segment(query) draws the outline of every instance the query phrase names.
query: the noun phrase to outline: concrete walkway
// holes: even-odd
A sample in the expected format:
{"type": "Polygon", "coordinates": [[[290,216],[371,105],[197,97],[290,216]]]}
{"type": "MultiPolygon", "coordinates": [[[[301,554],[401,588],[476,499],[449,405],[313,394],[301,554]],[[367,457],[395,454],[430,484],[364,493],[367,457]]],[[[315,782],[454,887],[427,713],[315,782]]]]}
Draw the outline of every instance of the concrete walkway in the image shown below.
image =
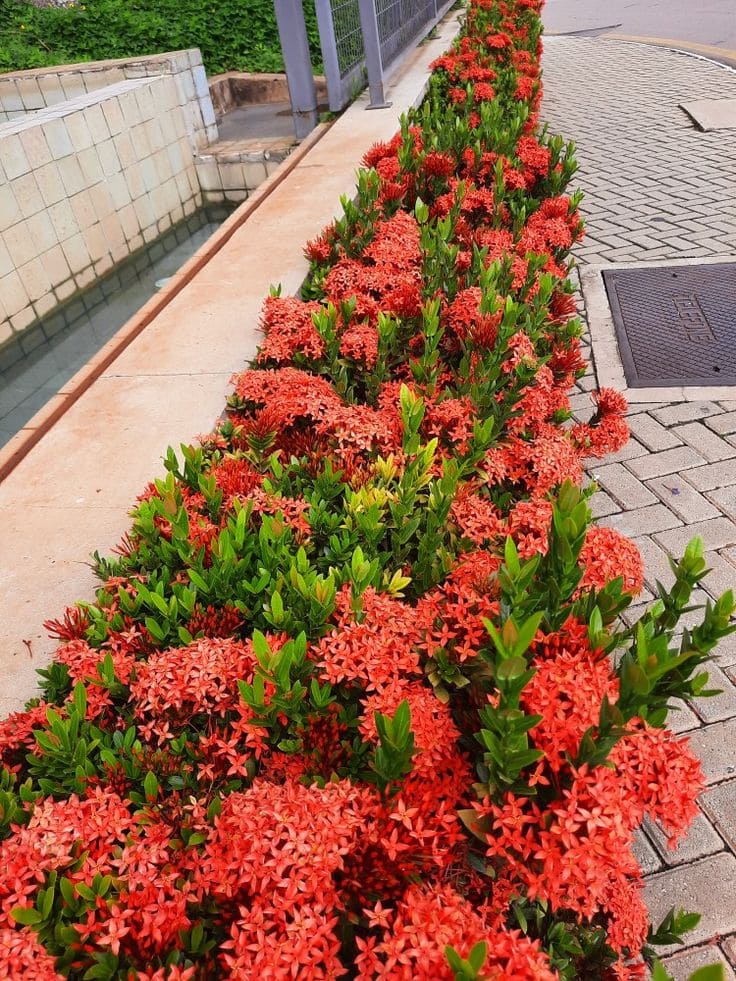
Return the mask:
{"type": "MultiPolygon", "coordinates": [[[[585,265],[647,260],[736,258],[736,129],[699,133],[677,104],[687,100],[736,98],[736,73],[713,63],[660,48],[605,39],[546,38],[544,65],[545,95],[544,116],[552,131],[577,142],[580,171],[576,181],[586,193],[583,207],[588,234],[577,250],[584,284],[590,280],[585,265]]],[[[690,538],[699,533],[705,540],[710,573],[699,601],[736,585],[736,403],[712,389],[676,391],[630,406],[632,438],[624,450],[590,469],[601,490],[592,501],[600,519],[634,538],[645,560],[647,585],[653,591],[655,579],[671,583],[668,555],[679,556],[690,538]]],[[[675,718],[675,728],[687,733],[702,759],[709,787],[701,799],[701,812],[687,840],[674,852],[667,851],[664,836],[655,827],[647,827],[639,843],[640,858],[648,875],[647,898],[655,921],[675,905],[702,912],[701,924],[688,936],[684,950],[667,960],[667,967],[678,981],[702,965],[721,959],[728,979],[736,979],[736,697],[736,637],[722,643],[711,671],[711,683],[724,693],[681,710],[675,718]]],[[[593,407],[587,391],[608,377],[606,352],[581,383],[572,405],[582,418],[589,418],[593,407]]]]}
{"type": "Polygon", "coordinates": [[[88,564],[90,552],[109,553],[130,525],[128,510],[149,481],[163,471],[161,460],[168,446],[189,443],[196,434],[210,431],[224,406],[232,373],[242,369],[256,351],[261,306],[271,284],[281,283],[286,295],[297,292],[309,270],[302,249],[338,213],[340,195],[354,193],[355,172],[363,155],[375,141],[390,139],[398,128],[398,115],[422,100],[431,62],[445,52],[460,26],[455,13],[444,18],[432,40],[416,49],[389,86],[390,109],[367,112],[367,95],[357,100],[195,276],[56,423],[0,485],[0,717],[20,707],[36,692],[35,670],[47,662],[54,647],[42,627],[43,620],[60,616],[66,606],[80,599],[92,600],[95,581],[88,564]]]}

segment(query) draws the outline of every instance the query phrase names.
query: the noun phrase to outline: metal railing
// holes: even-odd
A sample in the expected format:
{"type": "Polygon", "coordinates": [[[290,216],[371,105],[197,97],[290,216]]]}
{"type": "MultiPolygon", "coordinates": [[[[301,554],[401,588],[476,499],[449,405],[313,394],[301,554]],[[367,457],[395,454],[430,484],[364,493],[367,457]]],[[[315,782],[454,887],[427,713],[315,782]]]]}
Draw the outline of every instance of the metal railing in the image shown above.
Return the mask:
{"type": "MultiPolygon", "coordinates": [[[[375,0],[382,61],[384,72],[407,50],[415,44],[438,20],[444,4],[433,0],[375,0]]],[[[451,5],[447,4],[445,9],[451,5]]]]}
{"type": "Polygon", "coordinates": [[[365,54],[358,0],[315,0],[315,4],[330,110],[339,111],[349,103],[357,92],[364,88],[366,76],[365,54]]]}
{"type": "Polygon", "coordinates": [[[416,43],[434,27],[452,5],[453,0],[315,0],[320,39],[331,110],[338,111],[348,104],[367,79],[370,90],[370,108],[379,108],[387,105],[384,95],[384,81],[400,60],[416,43]]]}
{"type": "MultiPolygon", "coordinates": [[[[405,54],[434,27],[452,5],[453,0],[315,0],[315,4],[330,110],[341,111],[368,82],[370,94],[369,109],[387,107],[384,92],[385,80],[405,54]]],[[[301,0],[274,0],[297,135],[301,139],[316,123],[316,98],[301,0]]]]}

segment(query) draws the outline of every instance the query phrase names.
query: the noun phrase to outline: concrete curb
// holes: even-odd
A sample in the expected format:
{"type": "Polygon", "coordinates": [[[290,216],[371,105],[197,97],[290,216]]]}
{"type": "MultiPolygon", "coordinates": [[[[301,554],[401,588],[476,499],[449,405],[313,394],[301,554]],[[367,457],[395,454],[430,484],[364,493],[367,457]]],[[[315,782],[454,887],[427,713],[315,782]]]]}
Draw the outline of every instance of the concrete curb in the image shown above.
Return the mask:
{"type": "Polygon", "coordinates": [[[694,56],[698,56],[725,66],[736,69],[736,50],[726,49],[694,42],[684,41],[680,39],[665,38],[609,33],[598,35],[599,39],[610,41],[622,41],[668,48],[673,51],[694,56]]]}

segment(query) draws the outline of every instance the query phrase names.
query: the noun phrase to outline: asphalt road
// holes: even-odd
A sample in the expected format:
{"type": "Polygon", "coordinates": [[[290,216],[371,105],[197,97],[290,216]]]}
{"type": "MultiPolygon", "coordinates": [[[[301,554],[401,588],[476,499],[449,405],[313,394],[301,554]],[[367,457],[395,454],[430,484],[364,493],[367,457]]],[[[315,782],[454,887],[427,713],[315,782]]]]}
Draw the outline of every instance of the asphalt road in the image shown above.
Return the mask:
{"type": "Polygon", "coordinates": [[[736,0],[547,0],[544,16],[545,29],[551,33],[615,33],[677,39],[736,50],[736,0]]]}

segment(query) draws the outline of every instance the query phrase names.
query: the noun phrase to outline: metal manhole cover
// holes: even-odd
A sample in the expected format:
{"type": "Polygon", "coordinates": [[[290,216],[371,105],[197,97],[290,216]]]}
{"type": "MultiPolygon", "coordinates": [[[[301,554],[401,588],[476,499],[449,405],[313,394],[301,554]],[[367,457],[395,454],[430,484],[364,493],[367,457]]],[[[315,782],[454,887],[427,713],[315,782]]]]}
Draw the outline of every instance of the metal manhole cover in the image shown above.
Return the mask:
{"type": "Polygon", "coordinates": [[[603,277],[611,308],[627,382],[631,388],[667,386],[736,385],[736,262],[716,264],[603,270],[603,277]]]}

